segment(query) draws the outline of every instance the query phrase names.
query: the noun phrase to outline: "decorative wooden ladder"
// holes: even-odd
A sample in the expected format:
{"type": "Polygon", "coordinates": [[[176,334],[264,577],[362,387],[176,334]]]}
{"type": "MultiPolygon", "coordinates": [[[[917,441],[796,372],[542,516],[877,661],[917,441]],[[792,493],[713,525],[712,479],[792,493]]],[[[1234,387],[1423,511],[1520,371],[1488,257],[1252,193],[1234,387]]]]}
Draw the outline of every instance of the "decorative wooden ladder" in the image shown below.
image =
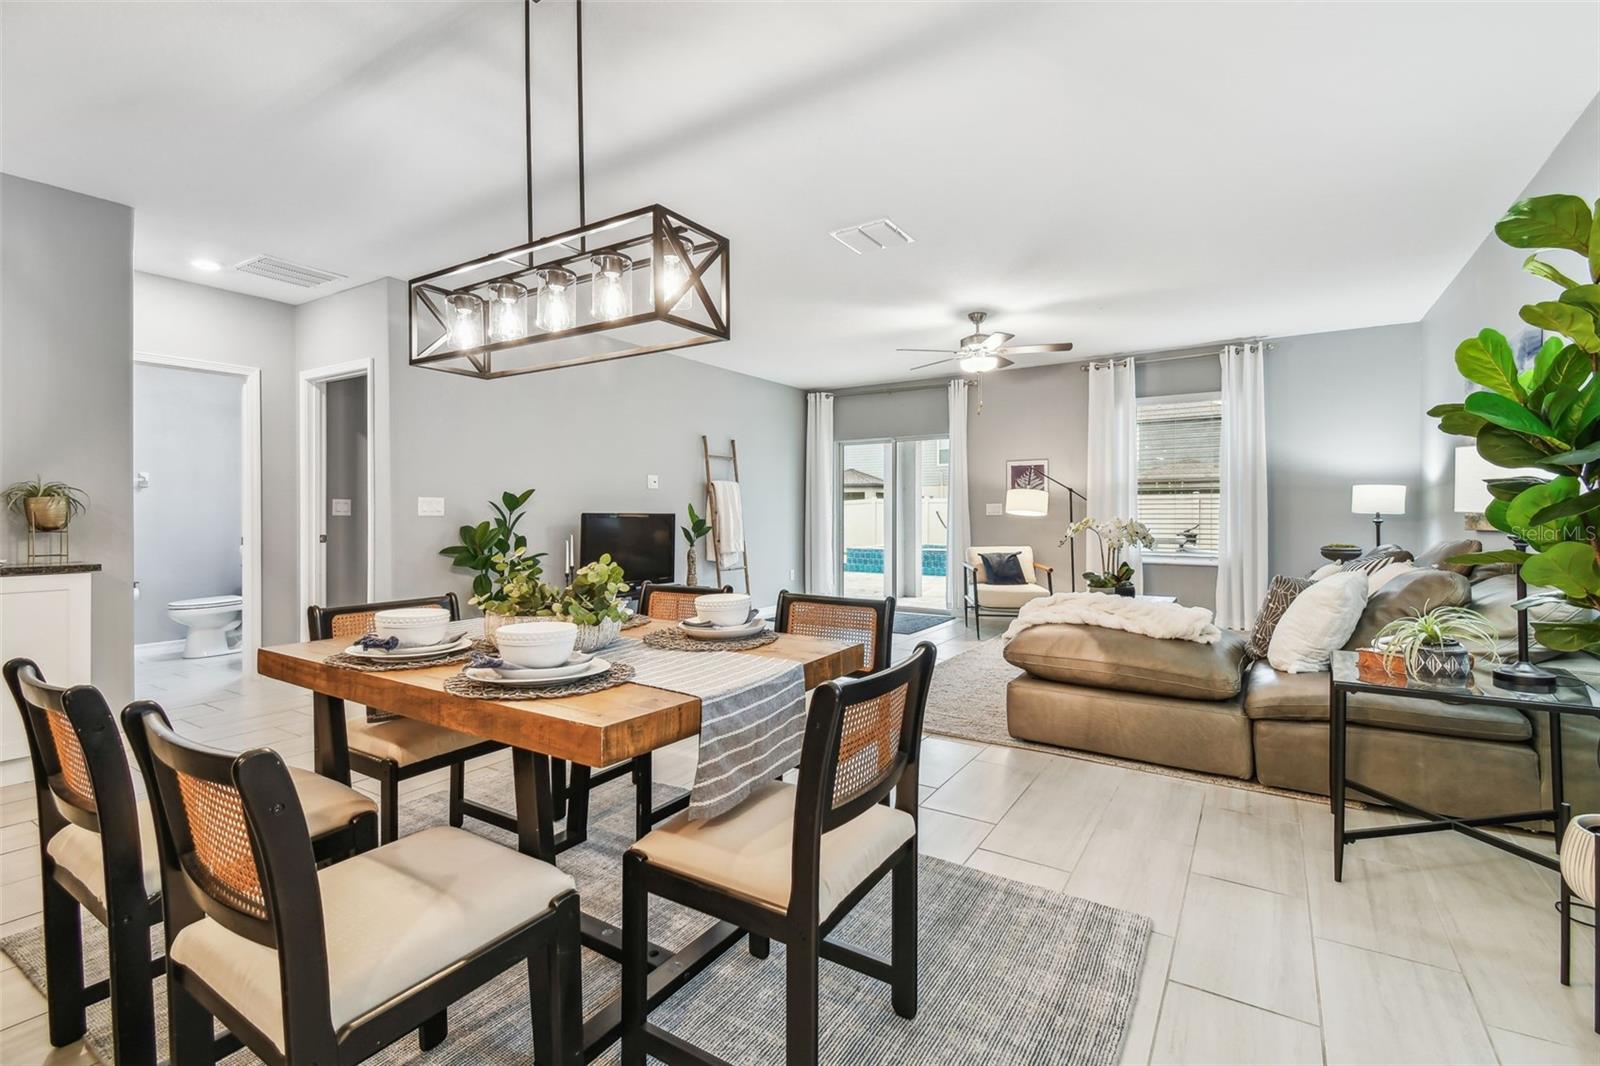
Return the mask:
{"type": "MultiPolygon", "coordinates": [[[[737,485],[740,481],[736,439],[730,438],[729,452],[725,454],[715,454],[711,452],[707,436],[701,435],[706,485],[707,517],[712,526],[711,558],[717,575],[716,583],[720,588],[724,583],[724,568],[721,563],[722,553],[720,547],[720,523],[716,512],[715,495],[712,489],[712,461],[731,463],[732,481],[737,485]]],[[[728,572],[743,571],[746,595],[751,593],[747,535],[745,542],[740,551],[740,566],[726,568],[728,572]]]]}

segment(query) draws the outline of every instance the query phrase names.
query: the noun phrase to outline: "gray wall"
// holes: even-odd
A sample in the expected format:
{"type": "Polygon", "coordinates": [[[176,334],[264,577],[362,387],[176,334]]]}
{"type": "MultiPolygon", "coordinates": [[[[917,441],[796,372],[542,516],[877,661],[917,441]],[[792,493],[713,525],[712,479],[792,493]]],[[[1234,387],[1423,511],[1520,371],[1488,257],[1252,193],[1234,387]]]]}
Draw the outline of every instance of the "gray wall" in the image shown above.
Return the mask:
{"type": "MultiPolygon", "coordinates": [[[[725,448],[730,436],[739,440],[746,526],[756,602],[770,606],[781,588],[799,587],[804,479],[804,394],[796,389],[664,354],[485,382],[405,365],[404,346],[395,349],[390,383],[393,436],[392,541],[395,595],[409,596],[453,589],[466,598],[471,575],[454,569],[436,552],[456,540],[458,526],[490,517],[485,501],[507,490],[536,489],[522,527],[534,549],[547,551],[546,578],[553,581],[561,568],[561,545],[584,511],[642,511],[683,513],[689,501],[702,508],[705,490],[700,435],[707,434],[714,448],[725,448]],[[418,496],[444,496],[445,517],[417,517],[418,496]],[[646,488],[648,474],[660,476],[659,490],[646,488]]],[[[715,576],[704,561],[699,574],[705,582],[715,576]]]]}
{"type": "Polygon", "coordinates": [[[1351,489],[1357,483],[1406,484],[1407,514],[1384,519],[1383,539],[1419,550],[1425,546],[1416,433],[1424,407],[1420,397],[1421,325],[1414,323],[1274,339],[1265,360],[1269,512],[1269,567],[1272,574],[1301,574],[1323,563],[1317,548],[1331,541],[1372,544],[1372,517],[1350,513],[1351,489]]]}
{"type": "MultiPolygon", "coordinates": [[[[1555,298],[1556,287],[1521,270],[1529,252],[1505,246],[1491,230],[1510,200],[1484,221],[1485,239],[1421,321],[1421,342],[1424,347],[1416,423],[1421,434],[1421,512],[1425,527],[1423,539],[1433,541],[1460,536],[1462,518],[1453,510],[1453,449],[1467,440],[1443,435],[1422,412],[1437,403],[1462,401],[1467,387],[1454,366],[1454,350],[1461,341],[1490,326],[1513,338],[1524,328],[1518,309],[1526,303],[1555,298]]],[[[1517,199],[1553,193],[1574,194],[1591,203],[1600,195],[1600,99],[1596,97],[1517,199]]],[[[1555,251],[1541,255],[1574,278],[1587,279],[1586,267],[1575,253],[1555,251]]]]}
{"type": "Polygon", "coordinates": [[[133,274],[134,351],[257,368],[261,371],[262,508],[260,537],[262,552],[262,644],[282,643],[296,639],[300,630],[296,589],[297,407],[293,341],[295,309],[288,305],[150,274],[133,274]]]}
{"type": "MultiPolygon", "coordinates": [[[[0,485],[40,475],[82,487],[90,496],[89,511],[71,524],[71,550],[76,559],[101,563],[103,570],[93,578],[92,678],[56,679],[71,683],[94,682],[115,706],[133,696],[132,364],[132,212],[128,207],[0,173],[0,485]]],[[[24,556],[25,525],[8,515],[3,556],[14,559],[24,556]]]]}
{"type": "Polygon", "coordinates": [[[167,603],[177,600],[242,592],[241,541],[241,378],[157,365],[135,364],[133,371],[133,451],[135,472],[149,475],[149,487],[134,490],[134,574],[141,591],[135,603],[135,641],[144,644],[185,638],[186,628],[168,618],[167,603]]]}
{"type": "Polygon", "coordinates": [[[367,601],[367,454],[368,442],[366,410],[367,382],[365,376],[331,381],[326,386],[325,498],[323,510],[327,540],[326,548],[327,602],[331,604],[349,604],[367,601]],[[330,502],[336,498],[349,499],[351,506],[349,516],[335,516],[330,502]]]}
{"type": "Polygon", "coordinates": [[[836,393],[834,405],[834,434],[837,441],[938,436],[947,434],[949,425],[947,390],[942,386],[855,393],[836,393]]]}

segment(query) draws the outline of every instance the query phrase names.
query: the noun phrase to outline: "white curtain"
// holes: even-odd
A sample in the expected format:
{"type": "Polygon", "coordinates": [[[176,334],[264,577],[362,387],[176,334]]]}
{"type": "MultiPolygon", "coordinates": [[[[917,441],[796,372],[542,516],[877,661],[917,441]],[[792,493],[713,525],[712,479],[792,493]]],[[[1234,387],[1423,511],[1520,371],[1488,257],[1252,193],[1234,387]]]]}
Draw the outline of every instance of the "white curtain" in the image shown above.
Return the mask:
{"type": "MultiPolygon", "coordinates": [[[[1086,485],[1087,513],[1102,522],[1115,518],[1136,518],[1138,514],[1137,487],[1137,407],[1134,366],[1131,359],[1094,364],[1089,367],[1087,465],[1086,485]]],[[[1084,535],[1086,560],[1081,569],[1088,571],[1099,570],[1098,542],[1092,534],[1084,535]]],[[[1133,568],[1135,588],[1142,588],[1142,571],[1138,547],[1124,548],[1123,559],[1133,568]]]]}
{"type": "Polygon", "coordinates": [[[1225,346],[1221,354],[1221,385],[1222,407],[1220,467],[1220,518],[1216,602],[1216,625],[1242,630],[1252,625],[1268,586],[1268,524],[1262,343],[1225,346]]]}
{"type": "Polygon", "coordinates": [[[836,451],[833,415],[833,395],[825,392],[807,394],[807,431],[805,521],[805,588],[810,594],[837,595],[838,567],[835,551],[836,451]]]}
{"type": "Polygon", "coordinates": [[[953,613],[961,608],[961,582],[957,579],[971,543],[967,448],[968,382],[960,377],[950,380],[948,394],[949,420],[949,474],[948,505],[946,607],[953,613]]]}

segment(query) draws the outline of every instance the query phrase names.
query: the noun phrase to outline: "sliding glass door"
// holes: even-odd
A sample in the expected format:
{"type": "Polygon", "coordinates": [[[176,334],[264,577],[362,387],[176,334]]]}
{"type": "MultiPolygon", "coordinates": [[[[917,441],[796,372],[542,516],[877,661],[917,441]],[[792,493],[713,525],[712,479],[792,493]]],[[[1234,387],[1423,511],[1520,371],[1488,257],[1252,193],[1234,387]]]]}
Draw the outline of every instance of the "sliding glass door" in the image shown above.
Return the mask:
{"type": "Polygon", "coordinates": [[[950,565],[947,554],[949,459],[948,438],[850,441],[839,445],[838,465],[840,492],[838,543],[842,570],[841,589],[846,596],[875,598],[893,594],[902,609],[944,611],[950,565]]]}

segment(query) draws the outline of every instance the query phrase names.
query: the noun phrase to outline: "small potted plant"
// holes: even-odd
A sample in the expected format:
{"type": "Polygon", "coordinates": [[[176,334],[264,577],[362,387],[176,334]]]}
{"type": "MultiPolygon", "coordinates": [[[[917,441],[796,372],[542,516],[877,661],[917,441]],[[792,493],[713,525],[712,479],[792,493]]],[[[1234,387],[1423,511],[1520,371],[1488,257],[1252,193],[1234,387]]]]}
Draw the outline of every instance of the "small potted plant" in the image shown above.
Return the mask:
{"type": "Polygon", "coordinates": [[[1102,522],[1090,517],[1085,517],[1071,525],[1059,543],[1064,545],[1074,536],[1087,532],[1093,533],[1099,545],[1101,566],[1100,571],[1086,571],[1083,575],[1090,591],[1131,597],[1135,595],[1134,570],[1122,557],[1125,549],[1134,545],[1154,549],[1156,541],[1148,528],[1137,520],[1117,518],[1102,522]]]}
{"type": "Polygon", "coordinates": [[[85,512],[88,504],[88,495],[82,490],[59,481],[46,482],[37,475],[34,480],[17,482],[0,493],[8,509],[23,514],[30,528],[40,532],[58,532],[66,529],[73,518],[85,512]]]}
{"type": "Polygon", "coordinates": [[[491,592],[483,596],[473,596],[468,602],[484,612],[484,636],[491,640],[496,629],[503,625],[550,615],[552,606],[560,600],[560,592],[541,580],[542,570],[538,555],[529,555],[524,548],[517,548],[506,554],[498,555],[491,566],[491,592]]]}
{"type": "Polygon", "coordinates": [[[470,603],[483,611],[485,616],[485,636],[490,637],[497,626],[513,620],[526,620],[547,606],[550,594],[540,580],[544,553],[528,553],[526,536],[517,531],[525,506],[535,490],[530,489],[520,493],[504,492],[499,502],[488,501],[495,518],[472,525],[463,525],[459,531],[460,543],[439,550],[439,554],[451,559],[453,566],[474,571],[470,603]]]}
{"type": "Polygon", "coordinates": [[[1467,607],[1436,607],[1393,620],[1382,628],[1374,638],[1373,647],[1383,658],[1386,670],[1392,673],[1402,672],[1417,680],[1459,682],[1470,678],[1473,664],[1469,644],[1479,646],[1489,659],[1497,661],[1498,632],[1484,615],[1467,607]]]}
{"type": "Polygon", "coordinates": [[[698,584],[696,548],[698,542],[711,532],[711,526],[707,521],[696,513],[694,506],[690,503],[687,509],[689,525],[680,527],[688,546],[686,556],[686,584],[692,586],[698,584]]]}
{"type": "Polygon", "coordinates": [[[622,567],[614,562],[608,554],[602,554],[599,559],[578,569],[571,584],[552,597],[551,602],[541,609],[545,613],[579,626],[575,649],[581,652],[595,652],[615,641],[619,635],[625,617],[621,597],[628,589],[622,567]]]}

